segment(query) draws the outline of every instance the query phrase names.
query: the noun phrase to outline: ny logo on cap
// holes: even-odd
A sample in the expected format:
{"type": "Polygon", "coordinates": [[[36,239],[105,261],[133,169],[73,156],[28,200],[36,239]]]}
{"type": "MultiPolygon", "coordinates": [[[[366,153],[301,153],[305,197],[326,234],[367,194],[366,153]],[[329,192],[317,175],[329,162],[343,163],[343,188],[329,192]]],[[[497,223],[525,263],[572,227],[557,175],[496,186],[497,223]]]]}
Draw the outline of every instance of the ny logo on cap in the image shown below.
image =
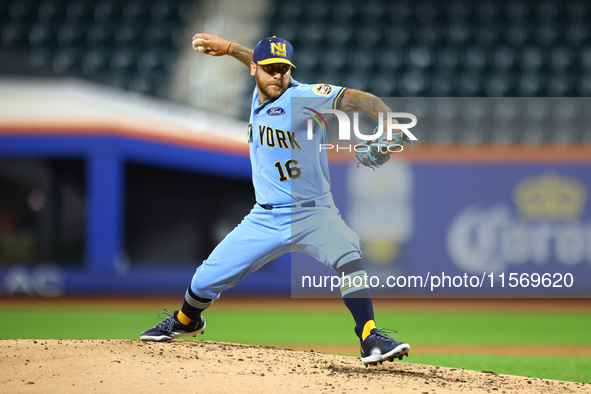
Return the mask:
{"type": "Polygon", "coordinates": [[[286,55],[286,44],[284,43],[271,43],[271,51],[273,55],[277,56],[281,56],[285,57],[286,55]]]}

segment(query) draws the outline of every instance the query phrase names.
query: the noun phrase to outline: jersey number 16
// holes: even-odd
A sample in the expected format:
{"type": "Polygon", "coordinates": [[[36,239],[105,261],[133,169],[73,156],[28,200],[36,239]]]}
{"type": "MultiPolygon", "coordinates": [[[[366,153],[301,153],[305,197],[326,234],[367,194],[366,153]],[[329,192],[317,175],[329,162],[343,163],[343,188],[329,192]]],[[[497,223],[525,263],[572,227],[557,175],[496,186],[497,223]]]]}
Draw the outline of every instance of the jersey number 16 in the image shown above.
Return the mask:
{"type": "Polygon", "coordinates": [[[284,165],[278,160],[274,165],[277,169],[279,173],[279,178],[280,182],[288,181],[286,180],[291,179],[298,179],[301,175],[301,169],[297,166],[299,163],[296,159],[291,159],[286,161],[284,165]]]}

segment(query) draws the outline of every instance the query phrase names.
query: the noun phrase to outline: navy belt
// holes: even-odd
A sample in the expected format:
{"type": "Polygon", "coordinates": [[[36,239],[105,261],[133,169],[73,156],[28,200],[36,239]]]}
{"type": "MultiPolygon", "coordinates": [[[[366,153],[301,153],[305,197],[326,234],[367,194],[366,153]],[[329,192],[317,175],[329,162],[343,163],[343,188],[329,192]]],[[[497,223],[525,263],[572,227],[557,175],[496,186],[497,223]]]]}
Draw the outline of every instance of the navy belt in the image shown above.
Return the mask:
{"type": "Polygon", "coordinates": [[[314,201],[307,201],[309,202],[298,203],[289,205],[287,204],[274,205],[268,204],[259,204],[261,207],[267,210],[270,210],[278,208],[288,208],[309,207],[316,207],[316,202],[314,201]]]}

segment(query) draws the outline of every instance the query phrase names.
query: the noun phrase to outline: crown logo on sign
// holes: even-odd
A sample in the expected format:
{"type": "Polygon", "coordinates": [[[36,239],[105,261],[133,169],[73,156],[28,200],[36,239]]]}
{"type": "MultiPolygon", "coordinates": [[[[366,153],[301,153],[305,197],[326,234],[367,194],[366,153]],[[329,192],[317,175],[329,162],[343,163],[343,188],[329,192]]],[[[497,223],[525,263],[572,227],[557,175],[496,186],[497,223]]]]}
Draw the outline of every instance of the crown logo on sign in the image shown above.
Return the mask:
{"type": "Polygon", "coordinates": [[[570,220],[579,218],[581,215],[586,202],[586,191],[584,186],[579,181],[553,174],[546,174],[539,177],[523,181],[516,187],[514,195],[515,204],[523,217],[532,220],[548,220],[555,219],[570,220]]]}

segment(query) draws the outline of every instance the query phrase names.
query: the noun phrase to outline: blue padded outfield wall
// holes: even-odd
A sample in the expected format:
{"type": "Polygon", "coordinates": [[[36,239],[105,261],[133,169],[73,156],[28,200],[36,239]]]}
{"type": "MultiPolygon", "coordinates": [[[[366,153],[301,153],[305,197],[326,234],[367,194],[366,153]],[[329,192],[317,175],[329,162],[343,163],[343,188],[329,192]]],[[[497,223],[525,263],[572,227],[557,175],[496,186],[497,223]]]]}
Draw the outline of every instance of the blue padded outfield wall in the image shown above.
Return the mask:
{"type": "MultiPolygon", "coordinates": [[[[374,294],[385,297],[492,296],[590,297],[591,293],[591,152],[586,156],[579,151],[571,161],[568,152],[555,151],[560,160],[550,155],[525,160],[519,155],[501,160],[466,160],[460,156],[447,155],[445,160],[408,155],[408,161],[397,158],[375,172],[350,162],[336,161],[332,164],[333,195],[344,219],[361,236],[367,273],[383,279],[389,276],[405,276],[404,286],[374,288],[374,294]],[[425,285],[416,284],[419,276],[425,285]]],[[[116,136],[24,136],[5,134],[0,137],[0,158],[80,158],[86,163],[86,201],[85,260],[81,268],[65,267],[51,261],[33,265],[0,262],[0,294],[38,294],[48,296],[67,294],[178,294],[184,291],[196,267],[154,266],[122,270],[119,265],[124,247],[123,234],[125,163],[132,162],[196,172],[233,179],[250,179],[250,163],[246,155],[172,145],[116,136]]],[[[248,277],[227,293],[236,294],[291,294],[298,297],[331,296],[319,289],[297,289],[304,275],[328,275],[322,266],[305,258],[287,255],[248,277]]]]}

